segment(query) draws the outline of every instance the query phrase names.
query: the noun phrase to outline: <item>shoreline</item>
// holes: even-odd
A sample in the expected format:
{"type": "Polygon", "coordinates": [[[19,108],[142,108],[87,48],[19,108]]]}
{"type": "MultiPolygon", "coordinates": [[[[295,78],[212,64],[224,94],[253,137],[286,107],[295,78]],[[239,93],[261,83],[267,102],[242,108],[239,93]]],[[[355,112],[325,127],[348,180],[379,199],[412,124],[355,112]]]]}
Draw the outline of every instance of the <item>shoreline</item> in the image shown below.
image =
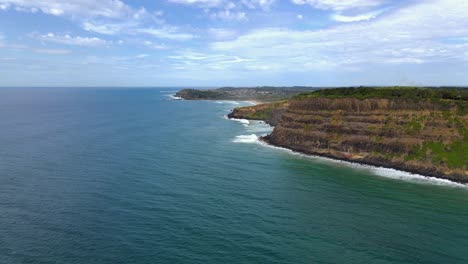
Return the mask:
{"type": "Polygon", "coordinates": [[[389,166],[371,162],[367,161],[360,161],[348,159],[322,153],[310,153],[296,149],[290,148],[285,146],[277,145],[271,142],[270,142],[265,138],[269,135],[257,138],[261,143],[271,147],[287,150],[297,154],[304,155],[308,157],[313,157],[317,158],[326,159],[336,162],[344,162],[350,164],[374,168],[379,169],[377,168],[389,169],[409,174],[418,177],[429,179],[435,179],[466,187],[468,187],[468,181],[459,181],[436,175],[428,175],[422,174],[416,170],[410,170],[396,166],[389,166]]]}
{"type": "MultiPolygon", "coordinates": [[[[452,179],[447,178],[436,174],[421,173],[421,171],[409,169],[403,167],[391,165],[375,163],[376,162],[353,160],[335,156],[331,154],[306,152],[299,149],[291,148],[287,146],[278,145],[271,142],[267,139],[270,134],[263,136],[258,136],[258,142],[263,145],[270,147],[284,150],[307,157],[311,158],[315,158],[332,161],[333,162],[342,162],[350,165],[366,167],[374,169],[380,169],[393,170],[401,173],[405,173],[415,178],[430,180],[436,180],[440,182],[449,183],[456,186],[461,187],[468,187],[468,181],[459,181],[452,179]]],[[[225,115],[226,118],[232,121],[236,121],[243,120],[237,118],[229,117],[229,115],[225,115]]],[[[246,120],[258,121],[262,121],[269,124],[263,120],[257,120],[242,118],[246,120]]],[[[390,178],[395,178],[393,177],[387,177],[390,178]]]]}
{"type": "MultiPolygon", "coordinates": [[[[461,186],[468,187],[468,180],[457,178],[449,178],[444,175],[438,174],[437,171],[431,171],[430,169],[424,170],[424,168],[419,169],[417,168],[406,167],[405,164],[398,165],[385,163],[385,161],[359,160],[338,156],[331,153],[324,153],[312,152],[296,148],[292,148],[288,146],[278,145],[268,140],[269,134],[267,135],[258,137],[258,141],[268,146],[282,149],[310,157],[317,158],[328,159],[335,162],[344,162],[353,165],[357,165],[367,167],[367,166],[376,169],[385,169],[398,171],[422,179],[436,179],[440,181],[444,181],[461,186]]],[[[202,99],[183,99],[181,100],[196,101],[207,101],[230,102],[245,102],[251,104],[254,106],[267,103],[269,103],[255,100],[236,100],[202,99]]],[[[262,121],[271,126],[273,126],[268,121],[261,119],[251,119],[243,117],[237,118],[231,115],[232,113],[225,115],[225,117],[230,120],[243,119],[257,121],[262,121]]]]}

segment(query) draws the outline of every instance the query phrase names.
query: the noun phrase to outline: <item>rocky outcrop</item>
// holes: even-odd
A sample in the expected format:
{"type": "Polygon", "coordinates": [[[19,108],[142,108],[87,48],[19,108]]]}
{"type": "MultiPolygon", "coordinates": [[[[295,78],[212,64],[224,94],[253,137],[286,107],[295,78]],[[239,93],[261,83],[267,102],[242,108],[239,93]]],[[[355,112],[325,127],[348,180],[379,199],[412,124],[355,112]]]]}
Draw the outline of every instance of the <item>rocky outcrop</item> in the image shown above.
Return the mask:
{"type": "Polygon", "coordinates": [[[236,109],[231,113],[230,117],[265,120],[275,126],[274,131],[263,139],[268,143],[308,154],[319,155],[337,159],[393,168],[429,176],[444,178],[459,182],[468,182],[468,128],[467,101],[460,99],[408,98],[403,97],[389,98],[358,98],[351,96],[326,96],[316,94],[312,96],[302,96],[283,102],[236,109]]]}
{"type": "Polygon", "coordinates": [[[234,109],[229,115],[228,113],[228,118],[246,119],[253,120],[263,120],[268,124],[272,126],[276,126],[280,121],[289,104],[286,100],[281,102],[278,102],[266,104],[262,104],[254,106],[238,108],[234,109]]]}

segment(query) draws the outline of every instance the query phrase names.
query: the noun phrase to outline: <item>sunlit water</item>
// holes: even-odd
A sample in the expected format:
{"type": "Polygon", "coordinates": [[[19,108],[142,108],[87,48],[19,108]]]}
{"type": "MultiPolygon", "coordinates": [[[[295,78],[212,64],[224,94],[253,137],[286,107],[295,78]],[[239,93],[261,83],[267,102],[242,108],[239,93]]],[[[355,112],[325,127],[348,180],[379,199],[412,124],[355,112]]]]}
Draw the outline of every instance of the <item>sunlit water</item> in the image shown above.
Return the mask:
{"type": "Polygon", "coordinates": [[[243,102],[190,101],[168,101],[174,89],[70,89],[21,88],[0,90],[0,263],[218,263],[468,263],[468,187],[420,177],[398,172],[303,156],[259,143],[256,137],[272,130],[260,122],[234,121],[224,118],[231,108],[249,103],[243,102]]]}

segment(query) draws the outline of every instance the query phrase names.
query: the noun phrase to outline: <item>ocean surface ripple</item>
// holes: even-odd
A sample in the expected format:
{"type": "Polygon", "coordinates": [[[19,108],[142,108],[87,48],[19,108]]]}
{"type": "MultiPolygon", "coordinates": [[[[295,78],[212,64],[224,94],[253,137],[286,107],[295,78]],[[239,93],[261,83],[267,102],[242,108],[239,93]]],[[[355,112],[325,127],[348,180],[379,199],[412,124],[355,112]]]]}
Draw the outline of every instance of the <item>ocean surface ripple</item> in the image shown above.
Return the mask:
{"type": "Polygon", "coordinates": [[[110,263],[425,263],[468,263],[468,189],[463,186],[411,177],[401,173],[300,155],[260,144],[257,138],[273,129],[260,122],[242,120],[232,121],[223,117],[234,107],[250,104],[246,102],[170,100],[173,89],[61,88],[5,88],[0,91],[0,211],[0,263],[16,264],[25,263],[110,263]]]}

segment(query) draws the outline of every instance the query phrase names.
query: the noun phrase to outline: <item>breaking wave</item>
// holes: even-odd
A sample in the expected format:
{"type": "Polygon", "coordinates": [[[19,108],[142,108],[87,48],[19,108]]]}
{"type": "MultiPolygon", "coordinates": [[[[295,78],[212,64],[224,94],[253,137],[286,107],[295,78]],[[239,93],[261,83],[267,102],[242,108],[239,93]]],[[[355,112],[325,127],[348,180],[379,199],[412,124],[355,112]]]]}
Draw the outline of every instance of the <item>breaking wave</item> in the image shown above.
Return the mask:
{"type": "Polygon", "coordinates": [[[239,105],[240,103],[236,101],[216,101],[216,103],[221,104],[228,104],[239,105]]]}
{"type": "Polygon", "coordinates": [[[391,168],[380,167],[347,161],[339,160],[331,158],[312,155],[305,154],[294,151],[286,148],[274,146],[263,141],[258,140],[257,142],[263,146],[269,147],[275,149],[287,152],[290,154],[300,156],[304,158],[336,164],[344,165],[350,167],[358,169],[366,169],[374,175],[387,178],[402,180],[415,183],[428,184],[443,186],[460,187],[464,188],[468,188],[468,184],[464,184],[455,182],[449,180],[426,176],[403,171],[391,168]]]}
{"type": "Polygon", "coordinates": [[[246,119],[233,119],[235,118],[231,119],[232,120],[240,123],[244,125],[244,126],[248,126],[250,123],[250,121],[246,119]]]}
{"type": "Polygon", "coordinates": [[[233,142],[238,143],[257,143],[259,138],[257,135],[253,134],[249,135],[242,135],[236,136],[233,142]]]}
{"type": "Polygon", "coordinates": [[[169,97],[170,100],[183,100],[183,98],[182,97],[178,97],[173,94],[169,94],[165,96],[169,97]]]}

